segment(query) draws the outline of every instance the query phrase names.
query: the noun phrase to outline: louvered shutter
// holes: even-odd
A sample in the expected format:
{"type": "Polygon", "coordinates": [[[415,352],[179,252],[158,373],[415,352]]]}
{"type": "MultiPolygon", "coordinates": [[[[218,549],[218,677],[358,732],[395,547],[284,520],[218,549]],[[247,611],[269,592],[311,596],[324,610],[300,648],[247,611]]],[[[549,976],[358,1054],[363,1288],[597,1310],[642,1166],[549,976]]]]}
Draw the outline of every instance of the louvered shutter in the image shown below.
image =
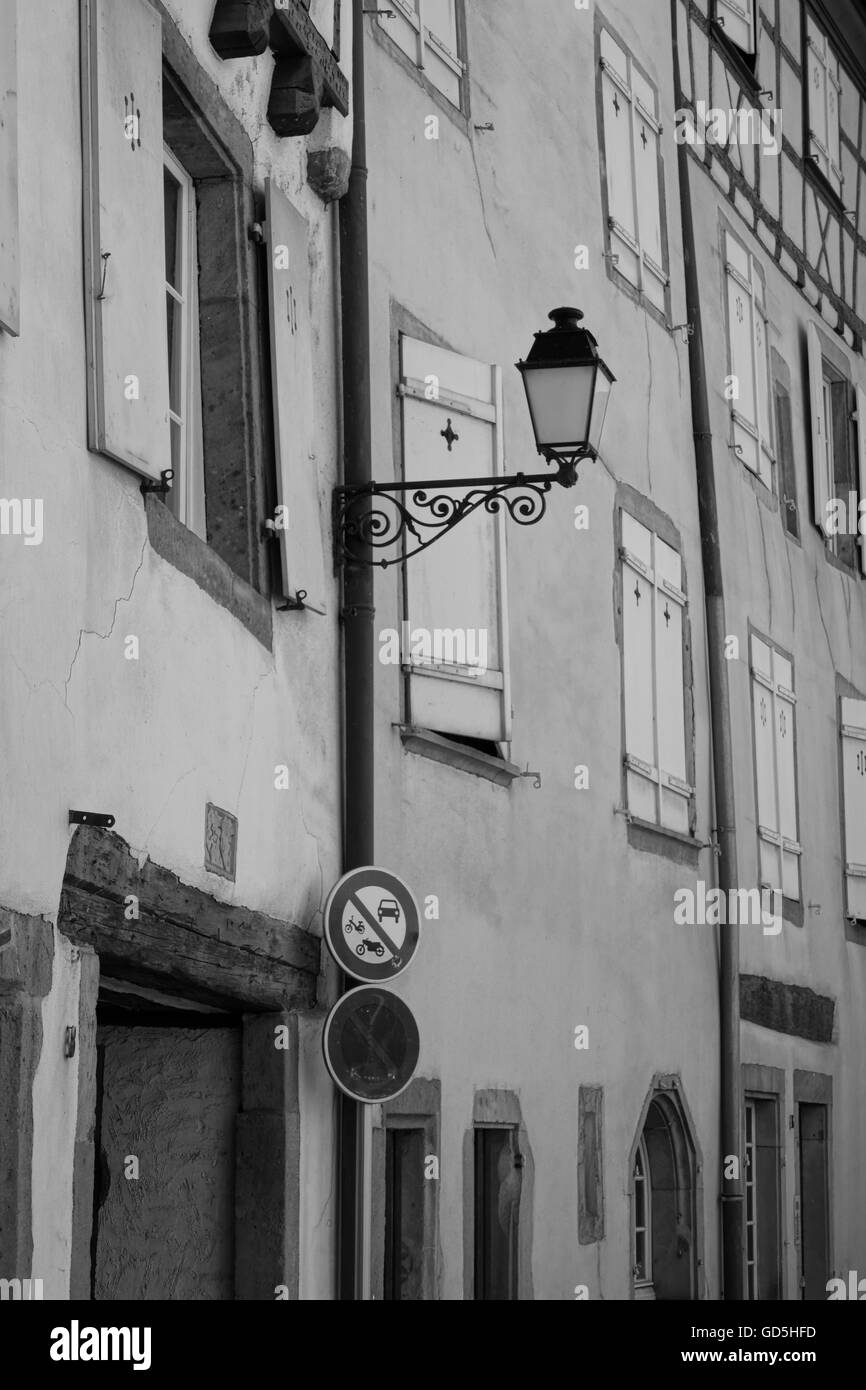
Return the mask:
{"type": "Polygon", "coordinates": [[[87,320],[89,446],[154,479],[170,466],[169,402],[165,284],[162,99],[162,19],[148,0],[82,0],[83,107],[85,190],[85,285],[87,320]]]}
{"type": "Polygon", "coordinates": [[[760,883],[782,891],[781,853],[781,839],[776,794],[776,748],[774,702],[773,651],[756,637],[752,637],[751,646],[752,668],[752,696],[756,767],[757,812],[759,847],[760,883]]]}
{"type": "Polygon", "coordinates": [[[857,386],[856,391],[856,425],[859,495],[859,501],[864,506],[858,517],[858,542],[860,549],[860,561],[861,571],[866,575],[866,536],[859,534],[860,522],[866,527],[866,391],[857,386]]]}
{"type": "Polygon", "coordinates": [[[682,588],[682,561],[678,553],[657,537],[654,542],[656,590],[655,628],[657,733],[660,786],[660,820],[663,825],[685,834],[689,832],[689,807],[692,788],[687,780],[684,693],[683,624],[686,598],[682,588]]]}
{"type": "Polygon", "coordinates": [[[639,242],[642,256],[642,287],[648,299],[660,310],[664,310],[667,279],[663,266],[663,256],[659,175],[659,147],[661,128],[656,117],[656,97],[650,85],[633,68],[632,72],[633,110],[633,149],[639,242]]]}
{"type": "Polygon", "coordinates": [[[628,808],[633,815],[650,822],[658,821],[654,672],[653,647],[653,606],[654,600],[652,534],[627,513],[622,512],[623,675],[628,808]]]}
{"type": "Polygon", "coordinates": [[[750,259],[748,254],[730,234],[726,234],[726,270],[730,372],[736,380],[736,393],[732,401],[733,441],[746,465],[754,472],[760,474],[761,466],[756,388],[755,339],[750,259]]]}
{"type": "Polygon", "coordinates": [[[755,50],[754,0],[716,0],[716,18],[723,28],[726,37],[745,53],[753,54],[755,50]]]}
{"type": "Polygon", "coordinates": [[[795,900],[799,899],[799,862],[800,848],[798,840],[795,756],[796,745],[795,698],[793,690],[793,674],[790,662],[779,653],[773,652],[776,762],[778,786],[779,827],[781,841],[782,887],[784,896],[795,900]]]}
{"type": "Polygon", "coordinates": [[[829,534],[828,523],[828,506],[832,493],[832,483],[829,470],[828,437],[830,423],[826,418],[824,391],[823,357],[819,333],[814,323],[809,322],[807,326],[807,337],[811,423],[813,492],[814,521],[826,538],[829,534]]]}
{"type": "Polygon", "coordinates": [[[266,180],[266,191],[271,357],[278,502],[285,509],[278,530],[284,596],[293,602],[303,591],[305,607],[321,614],[326,612],[324,541],[316,464],[313,452],[311,407],[312,389],[312,347],[307,224],[271,179],[266,180]]]}
{"type": "Polygon", "coordinates": [[[866,700],[843,698],[841,702],[843,786],[845,841],[845,871],[848,915],[866,921],[866,700]]]}
{"type": "Polygon", "coordinates": [[[0,43],[0,327],[13,335],[18,335],[20,327],[19,217],[18,208],[17,23],[17,0],[7,0],[4,12],[3,34],[0,43]]]}
{"type": "MultiPolygon", "coordinates": [[[[410,634],[427,636],[404,652],[409,723],[441,733],[505,743],[511,738],[508,669],[503,516],[492,516],[482,506],[426,551],[412,558],[405,567],[405,617],[410,634]]],[[[491,477],[502,472],[502,415],[500,369],[405,336],[401,340],[401,380],[404,476],[407,481],[491,477]]],[[[415,548],[409,535],[406,548],[415,548]]]]}
{"type": "Polygon", "coordinates": [[[601,35],[601,83],[610,241],[611,253],[619,257],[616,267],[634,286],[640,287],[640,266],[636,224],[631,109],[632,101],[626,56],[606,31],[601,35]]]}

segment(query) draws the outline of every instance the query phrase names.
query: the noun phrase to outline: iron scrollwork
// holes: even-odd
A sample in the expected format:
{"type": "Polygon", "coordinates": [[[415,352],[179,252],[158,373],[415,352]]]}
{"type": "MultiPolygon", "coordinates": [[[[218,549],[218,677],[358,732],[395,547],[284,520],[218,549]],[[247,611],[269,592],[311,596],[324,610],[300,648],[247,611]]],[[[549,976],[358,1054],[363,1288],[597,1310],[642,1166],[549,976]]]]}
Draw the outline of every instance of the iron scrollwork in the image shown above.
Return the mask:
{"type": "Polygon", "coordinates": [[[335,491],[335,536],[338,562],[387,567],[404,562],[429,548],[471,514],[481,509],[494,516],[505,510],[515,524],[526,526],[537,524],[546,514],[547,496],[555,482],[571,487],[577,481],[577,459],[560,460],[557,473],[526,475],[520,474],[494,479],[439,480],[425,483],[370,484],[364,487],[338,487],[335,491]],[[402,553],[380,558],[381,551],[402,546],[402,553]]]}

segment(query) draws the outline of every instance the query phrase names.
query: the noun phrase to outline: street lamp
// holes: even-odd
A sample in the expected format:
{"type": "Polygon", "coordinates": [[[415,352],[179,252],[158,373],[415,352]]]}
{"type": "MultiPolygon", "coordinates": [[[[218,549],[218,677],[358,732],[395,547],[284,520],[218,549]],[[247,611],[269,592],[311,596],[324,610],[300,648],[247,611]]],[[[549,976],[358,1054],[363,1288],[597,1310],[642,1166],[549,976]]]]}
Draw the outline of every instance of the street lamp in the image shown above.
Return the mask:
{"type": "Polygon", "coordinates": [[[522,375],[538,452],[561,469],[559,479],[566,487],[576,481],[576,465],[581,458],[596,458],[603,427],[611,388],[615,378],[599,355],[596,339],[588,330],[580,327],[582,312],[569,306],[552,310],[549,316],[555,327],[535,334],[535,341],[526,360],[516,364],[522,375]]]}
{"type": "Polygon", "coordinates": [[[421,553],[479,508],[497,515],[505,505],[512,520],[522,525],[536,524],[546,513],[546,496],[555,481],[565,487],[575,486],[579,461],[596,458],[614,376],[599,355],[596,338],[580,325],[582,312],[565,306],[549,313],[555,327],[538,333],[526,360],[516,364],[523,378],[537,450],[558,471],[551,473],[387,483],[335,488],[334,529],[338,563],[390,567],[421,553]],[[409,536],[414,547],[393,558],[376,558],[378,551],[397,545],[409,536]]]}

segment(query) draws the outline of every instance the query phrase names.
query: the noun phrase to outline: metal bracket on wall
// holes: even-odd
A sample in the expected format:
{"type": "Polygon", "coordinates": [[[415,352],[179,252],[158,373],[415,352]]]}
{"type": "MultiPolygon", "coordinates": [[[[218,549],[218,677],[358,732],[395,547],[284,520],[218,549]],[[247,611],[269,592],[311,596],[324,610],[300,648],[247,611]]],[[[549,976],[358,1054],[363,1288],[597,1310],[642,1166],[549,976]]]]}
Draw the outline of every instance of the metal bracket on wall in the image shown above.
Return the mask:
{"type": "Polygon", "coordinates": [[[161,472],[159,481],[148,479],[144,479],[140,486],[140,490],[145,497],[149,494],[154,494],[165,495],[171,491],[174,474],[172,468],[161,472]]]}
{"type": "Polygon", "coordinates": [[[288,598],[284,604],[278,605],[278,611],[301,611],[305,609],[305,600],[307,596],[307,591],[299,589],[294,598],[288,598]]]}
{"type": "Polygon", "coordinates": [[[115,824],[115,818],[109,814],[70,810],[68,814],[69,824],[73,824],[112,829],[115,824]]]}
{"type": "Polygon", "coordinates": [[[537,771],[530,771],[527,764],[526,770],[519,775],[521,779],[530,778],[535,779],[533,785],[535,789],[541,789],[542,785],[542,780],[541,773],[537,771]]]}

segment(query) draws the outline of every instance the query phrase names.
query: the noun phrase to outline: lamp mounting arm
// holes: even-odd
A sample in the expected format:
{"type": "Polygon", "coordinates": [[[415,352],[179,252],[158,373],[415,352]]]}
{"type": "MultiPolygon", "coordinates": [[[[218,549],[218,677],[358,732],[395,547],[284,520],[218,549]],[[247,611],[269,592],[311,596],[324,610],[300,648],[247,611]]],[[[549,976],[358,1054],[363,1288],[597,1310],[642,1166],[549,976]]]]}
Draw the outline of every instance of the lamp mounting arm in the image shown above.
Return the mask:
{"type": "Polygon", "coordinates": [[[505,508],[513,521],[524,526],[536,524],[546,514],[547,496],[555,482],[566,488],[576,485],[579,461],[594,455],[590,449],[563,456],[546,450],[547,461],[556,466],[556,471],[537,474],[518,473],[504,476],[369,484],[361,486],[337,487],[334,493],[334,532],[337,564],[373,565],[385,568],[401,563],[426,550],[479,508],[494,516],[505,508]],[[379,551],[403,546],[403,553],[379,559],[379,551]]]}

